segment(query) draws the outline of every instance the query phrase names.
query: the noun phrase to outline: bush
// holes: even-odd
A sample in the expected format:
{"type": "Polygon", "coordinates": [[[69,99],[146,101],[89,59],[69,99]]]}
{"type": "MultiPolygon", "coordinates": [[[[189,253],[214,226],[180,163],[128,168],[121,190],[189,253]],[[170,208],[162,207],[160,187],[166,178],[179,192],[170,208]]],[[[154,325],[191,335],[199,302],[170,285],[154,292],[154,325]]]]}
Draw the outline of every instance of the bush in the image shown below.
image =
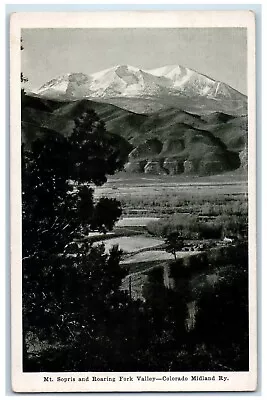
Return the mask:
{"type": "Polygon", "coordinates": [[[169,217],[163,218],[158,221],[152,222],[147,225],[147,228],[149,232],[158,236],[163,236],[165,237],[176,232],[180,234],[184,239],[192,237],[192,233],[197,233],[199,224],[197,218],[193,216],[187,215],[176,214],[169,217]]]}

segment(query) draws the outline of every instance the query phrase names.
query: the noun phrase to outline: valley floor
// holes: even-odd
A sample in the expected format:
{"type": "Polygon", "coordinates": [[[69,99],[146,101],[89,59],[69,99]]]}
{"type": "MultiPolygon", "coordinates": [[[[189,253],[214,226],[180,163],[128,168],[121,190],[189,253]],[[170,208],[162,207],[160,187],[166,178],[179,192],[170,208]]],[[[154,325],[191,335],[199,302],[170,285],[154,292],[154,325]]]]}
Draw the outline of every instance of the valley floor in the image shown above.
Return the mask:
{"type": "MultiPolygon", "coordinates": [[[[99,244],[103,241],[107,251],[115,244],[123,251],[122,266],[129,268],[129,275],[124,281],[122,288],[129,291],[129,280],[133,297],[142,298],[142,288],[147,276],[147,272],[154,268],[165,268],[174,259],[172,254],[165,252],[164,239],[160,234],[150,234],[148,227],[152,224],[156,225],[164,218],[193,216],[202,221],[210,222],[223,215],[228,219],[232,216],[238,218],[247,218],[248,194],[247,179],[243,174],[236,172],[221,175],[200,177],[173,176],[131,175],[123,172],[109,178],[107,183],[102,187],[96,189],[96,196],[114,197],[121,201],[123,208],[123,217],[118,221],[114,230],[109,236],[96,235],[94,241],[99,244]]],[[[235,241],[223,241],[224,237],[198,240],[193,236],[184,242],[184,250],[177,253],[177,259],[192,257],[208,250],[235,245],[235,241]]]]}

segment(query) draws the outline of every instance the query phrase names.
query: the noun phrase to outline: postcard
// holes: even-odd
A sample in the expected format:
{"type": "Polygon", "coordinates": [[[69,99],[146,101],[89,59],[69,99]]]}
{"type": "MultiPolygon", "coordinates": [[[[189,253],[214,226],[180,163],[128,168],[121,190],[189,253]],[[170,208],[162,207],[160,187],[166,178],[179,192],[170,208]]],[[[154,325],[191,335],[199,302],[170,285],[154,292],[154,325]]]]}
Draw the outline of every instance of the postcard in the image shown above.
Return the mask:
{"type": "Polygon", "coordinates": [[[10,42],[11,238],[11,259],[12,387],[15,392],[149,392],[255,391],[257,386],[256,181],[255,15],[249,11],[105,11],[99,12],[76,12],[14,13],[11,17],[10,42]]]}

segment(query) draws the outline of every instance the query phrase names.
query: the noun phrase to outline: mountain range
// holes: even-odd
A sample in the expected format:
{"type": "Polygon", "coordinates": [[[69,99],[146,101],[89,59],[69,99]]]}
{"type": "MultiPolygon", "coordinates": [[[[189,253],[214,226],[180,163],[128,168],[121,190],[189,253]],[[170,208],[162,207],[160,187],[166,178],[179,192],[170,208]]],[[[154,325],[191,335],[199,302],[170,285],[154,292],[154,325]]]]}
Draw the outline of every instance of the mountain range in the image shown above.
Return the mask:
{"type": "Polygon", "coordinates": [[[125,170],[131,173],[172,174],[194,174],[209,175],[242,168],[246,171],[247,163],[247,97],[224,83],[214,80],[187,68],[176,65],[149,70],[143,70],[126,65],[121,65],[90,75],[81,73],[65,74],[46,83],[33,93],[28,93],[22,107],[22,138],[26,144],[48,133],[58,132],[64,135],[70,135],[74,126],[74,119],[88,109],[94,109],[101,119],[105,122],[107,130],[113,135],[120,138],[118,142],[123,154],[128,153],[128,162],[125,166],[125,170]]]}
{"type": "Polygon", "coordinates": [[[177,65],[168,65],[157,69],[144,70],[128,65],[120,65],[89,75],[82,73],[70,73],[64,74],[47,82],[34,92],[37,96],[62,100],[86,99],[93,99],[111,103],[135,112],[157,111],[172,106],[185,108],[191,111],[197,110],[206,112],[206,110],[228,112],[229,110],[239,115],[246,113],[247,97],[223,82],[217,81],[190,69],[177,65]],[[150,108],[146,108],[149,102],[150,108]]]}

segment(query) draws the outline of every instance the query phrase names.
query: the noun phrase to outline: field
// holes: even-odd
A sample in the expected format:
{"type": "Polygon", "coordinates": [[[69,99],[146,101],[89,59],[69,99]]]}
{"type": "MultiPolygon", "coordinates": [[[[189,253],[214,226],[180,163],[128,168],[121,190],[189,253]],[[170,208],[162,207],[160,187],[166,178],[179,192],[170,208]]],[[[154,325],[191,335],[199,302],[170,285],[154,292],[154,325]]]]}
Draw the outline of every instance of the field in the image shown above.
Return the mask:
{"type": "MultiPolygon", "coordinates": [[[[161,250],[157,250],[153,249],[154,250],[144,251],[139,253],[132,256],[126,258],[126,259],[121,263],[125,265],[133,263],[149,262],[154,261],[170,260],[173,259],[173,256],[165,251],[161,250]]],[[[181,258],[188,257],[192,255],[198,254],[198,251],[186,252],[181,251],[176,253],[176,258],[181,258]]]]}
{"type": "MultiPolygon", "coordinates": [[[[134,235],[136,236],[127,237],[129,236],[123,236],[115,238],[107,239],[103,241],[105,245],[105,250],[108,251],[115,245],[119,245],[119,248],[124,251],[122,252],[130,253],[137,252],[137,251],[161,245],[163,241],[151,237],[147,237],[139,235],[134,235]]],[[[100,240],[99,242],[95,242],[95,244],[100,244],[101,242],[100,240]]]]}
{"type": "Polygon", "coordinates": [[[173,254],[166,252],[164,246],[164,232],[179,231],[184,236],[186,249],[176,254],[177,259],[189,258],[215,246],[226,246],[222,239],[226,231],[236,234],[247,227],[248,204],[247,197],[247,181],[245,175],[235,173],[204,177],[136,175],[128,175],[123,172],[109,178],[104,187],[96,188],[96,196],[116,197],[121,202],[123,210],[123,216],[117,223],[113,233],[113,237],[98,238],[96,243],[104,242],[107,252],[115,244],[123,251],[122,266],[129,269],[129,276],[124,280],[122,288],[127,290],[130,282],[133,296],[142,298],[142,288],[147,279],[147,273],[155,268],[165,268],[173,258],[173,254]]]}
{"type": "Polygon", "coordinates": [[[247,213],[247,181],[245,175],[234,173],[208,177],[165,176],[141,175],[128,175],[123,172],[117,175],[109,178],[107,183],[102,187],[96,189],[96,196],[116,197],[122,203],[124,215],[128,217],[134,216],[145,217],[160,217],[167,214],[184,213],[203,215],[221,214],[224,209],[234,209],[238,212],[242,209],[244,213],[247,213]]]}

